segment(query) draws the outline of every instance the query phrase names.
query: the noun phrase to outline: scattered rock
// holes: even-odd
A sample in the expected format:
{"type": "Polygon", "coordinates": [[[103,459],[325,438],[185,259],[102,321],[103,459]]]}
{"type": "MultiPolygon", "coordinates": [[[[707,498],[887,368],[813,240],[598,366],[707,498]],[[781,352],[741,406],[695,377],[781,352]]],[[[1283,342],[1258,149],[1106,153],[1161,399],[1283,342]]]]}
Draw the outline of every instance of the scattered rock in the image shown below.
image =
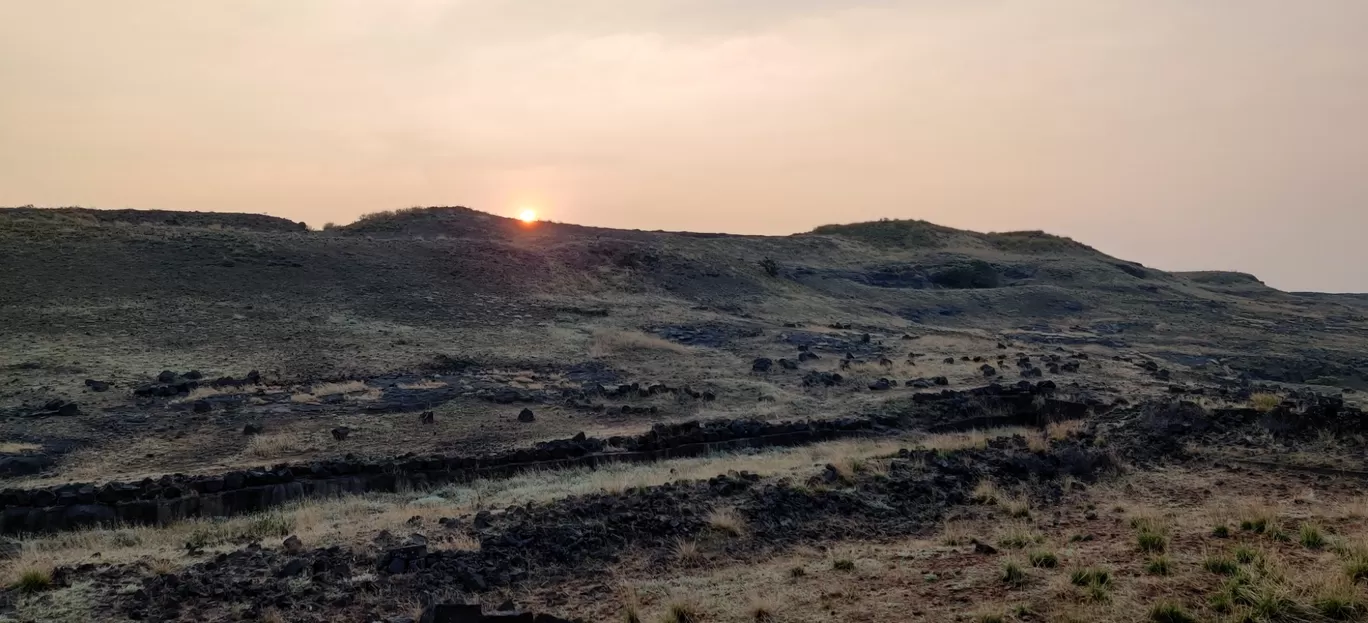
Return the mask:
{"type": "Polygon", "coordinates": [[[979,368],[984,377],[993,377],[997,375],[997,370],[992,366],[988,364],[984,364],[979,368]]]}
{"type": "Polygon", "coordinates": [[[298,554],[303,550],[303,544],[297,536],[291,535],[282,542],[283,549],[288,553],[293,555],[298,554]]]}
{"type": "Polygon", "coordinates": [[[98,392],[103,392],[110,389],[110,383],[106,381],[102,381],[93,379],[86,379],[85,384],[91,391],[98,392]]]}
{"type": "Polygon", "coordinates": [[[157,381],[161,383],[171,383],[175,381],[176,377],[176,373],[172,371],[168,370],[162,370],[157,377],[157,381]]]}
{"type": "Polygon", "coordinates": [[[754,360],[752,366],[752,371],[757,372],[768,372],[771,368],[774,362],[768,358],[761,357],[754,360]]]}
{"type": "Polygon", "coordinates": [[[244,426],[243,431],[243,435],[254,435],[264,433],[264,428],[261,424],[249,423],[244,426]]]}
{"type": "Polygon", "coordinates": [[[206,413],[212,411],[212,404],[207,400],[200,399],[194,402],[192,406],[192,411],[195,413],[206,413]]]}
{"type": "Polygon", "coordinates": [[[331,433],[336,441],[344,441],[349,436],[351,429],[345,426],[341,426],[332,429],[331,433]]]}
{"type": "Polygon", "coordinates": [[[888,390],[893,386],[893,382],[886,378],[881,378],[869,385],[869,390],[879,391],[888,390]]]}
{"type": "Polygon", "coordinates": [[[797,362],[787,359],[782,358],[777,360],[777,362],[781,368],[789,370],[795,370],[799,367],[797,362]]]}
{"type": "Polygon", "coordinates": [[[527,408],[522,409],[517,418],[519,422],[528,423],[534,422],[536,418],[533,412],[527,408]]]}

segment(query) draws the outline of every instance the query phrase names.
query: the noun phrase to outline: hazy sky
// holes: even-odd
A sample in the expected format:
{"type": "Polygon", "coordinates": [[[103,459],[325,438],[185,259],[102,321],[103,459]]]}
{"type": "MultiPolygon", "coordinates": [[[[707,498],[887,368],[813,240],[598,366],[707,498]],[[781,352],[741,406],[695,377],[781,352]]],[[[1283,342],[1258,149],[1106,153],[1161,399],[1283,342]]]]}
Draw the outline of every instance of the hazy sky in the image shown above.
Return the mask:
{"type": "Polygon", "coordinates": [[[1283,288],[1368,292],[1368,2],[1361,0],[255,0],[0,0],[0,203],[265,212],[312,223],[347,222],[364,212],[414,205],[459,204],[508,215],[527,205],[553,220],[618,227],[787,234],[831,222],[910,217],[977,230],[1041,229],[1073,237],[1109,253],[1165,269],[1239,269],[1283,288]]]}

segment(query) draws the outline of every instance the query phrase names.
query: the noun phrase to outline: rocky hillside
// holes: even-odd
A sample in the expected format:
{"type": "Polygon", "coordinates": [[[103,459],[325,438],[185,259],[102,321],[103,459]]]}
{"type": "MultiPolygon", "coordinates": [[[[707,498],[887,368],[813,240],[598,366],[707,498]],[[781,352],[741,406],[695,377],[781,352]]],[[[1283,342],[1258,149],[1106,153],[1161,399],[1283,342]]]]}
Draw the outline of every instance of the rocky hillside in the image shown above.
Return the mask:
{"type": "MultiPolygon", "coordinates": [[[[496,350],[505,331],[531,331],[588,317],[601,324],[645,329],[652,318],[709,322],[914,327],[978,331],[1042,342],[1154,350],[1184,364],[1227,358],[1258,374],[1359,384],[1365,368],[1360,358],[1368,342],[1362,298],[1286,293],[1265,286],[1252,276],[1233,273],[1169,273],[1112,257],[1076,241],[1039,232],[974,233],[913,220],[825,226],[801,235],[767,237],[614,230],[544,222],[529,224],[454,206],[379,213],[345,226],[314,232],[282,219],[258,215],[16,208],[0,210],[0,292],[0,321],[8,327],[0,364],[13,366],[44,358],[45,349],[25,346],[57,343],[90,365],[131,349],[147,353],[231,348],[247,367],[275,367],[303,374],[333,374],[349,366],[395,367],[433,353],[393,344],[414,331],[482,327],[473,349],[496,350]],[[337,343],[350,344],[360,357],[335,355],[337,343]]],[[[549,349],[517,355],[532,360],[558,356],[549,349]]]]}

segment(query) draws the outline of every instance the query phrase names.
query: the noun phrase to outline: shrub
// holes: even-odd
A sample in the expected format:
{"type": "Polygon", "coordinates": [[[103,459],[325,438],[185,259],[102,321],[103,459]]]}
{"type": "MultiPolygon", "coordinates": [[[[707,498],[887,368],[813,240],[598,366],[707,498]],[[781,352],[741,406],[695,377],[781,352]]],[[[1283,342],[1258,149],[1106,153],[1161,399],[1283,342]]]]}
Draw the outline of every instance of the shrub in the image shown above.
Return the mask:
{"type": "Polygon", "coordinates": [[[1196,623],[1197,619],[1188,613],[1180,605],[1170,602],[1160,602],[1152,606],[1149,613],[1149,620],[1155,623],[1196,623]]]}
{"type": "Polygon", "coordinates": [[[795,566],[789,570],[789,576],[792,578],[798,578],[805,577],[806,573],[805,569],[801,566],[795,566]]]}
{"type": "Polygon", "coordinates": [[[779,266],[777,262],[771,258],[766,257],[759,262],[761,267],[768,276],[773,277],[777,277],[779,274],[779,266]]]}
{"type": "Polygon", "coordinates": [[[1251,564],[1259,558],[1259,552],[1250,546],[1242,545],[1233,550],[1236,561],[1241,564],[1251,564]]]}
{"type": "Polygon", "coordinates": [[[853,561],[848,559],[837,559],[833,561],[833,569],[846,572],[852,571],[855,569],[855,565],[853,561]]]}
{"type": "Polygon", "coordinates": [[[1230,528],[1223,524],[1214,527],[1212,531],[1212,536],[1216,538],[1230,538],[1230,528]]]}

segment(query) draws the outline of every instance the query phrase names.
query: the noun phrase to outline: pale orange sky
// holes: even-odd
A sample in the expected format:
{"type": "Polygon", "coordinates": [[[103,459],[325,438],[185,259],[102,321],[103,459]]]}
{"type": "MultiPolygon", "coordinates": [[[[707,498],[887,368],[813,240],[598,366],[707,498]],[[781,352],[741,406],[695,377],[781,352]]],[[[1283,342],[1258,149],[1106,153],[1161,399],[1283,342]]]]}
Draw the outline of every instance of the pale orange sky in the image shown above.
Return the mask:
{"type": "Polygon", "coordinates": [[[1251,272],[1280,288],[1368,292],[1362,239],[1368,232],[1368,6],[1363,0],[830,0],[119,0],[0,0],[0,203],[263,212],[314,223],[348,222],[364,212],[415,205],[460,204],[511,216],[527,205],[553,220],[615,227],[782,234],[832,222],[911,217],[976,230],[1042,229],[1078,239],[1115,255],[1165,269],[1233,269],[1251,272]]]}

